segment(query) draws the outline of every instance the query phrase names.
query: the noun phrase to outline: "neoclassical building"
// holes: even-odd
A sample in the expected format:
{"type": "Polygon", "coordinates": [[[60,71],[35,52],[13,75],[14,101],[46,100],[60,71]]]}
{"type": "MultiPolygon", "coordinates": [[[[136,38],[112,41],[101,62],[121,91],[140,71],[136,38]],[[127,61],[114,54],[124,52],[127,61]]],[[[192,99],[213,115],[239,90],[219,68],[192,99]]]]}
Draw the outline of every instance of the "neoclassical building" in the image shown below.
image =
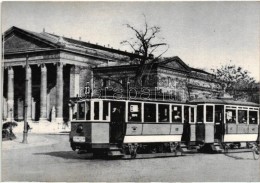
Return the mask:
{"type": "Polygon", "coordinates": [[[138,55],[106,47],[56,35],[45,32],[38,33],[15,27],[12,27],[3,34],[4,51],[4,59],[2,63],[3,71],[3,109],[2,113],[4,121],[12,119],[19,120],[23,120],[25,92],[25,67],[27,58],[29,66],[27,74],[28,82],[28,107],[27,114],[28,118],[34,121],[49,120],[63,121],[67,121],[69,117],[69,109],[68,102],[70,97],[76,97],[81,89],[88,82],[92,85],[93,75],[92,68],[102,66],[125,65],[135,58],[139,57],[138,55]]]}
{"type": "MultiPolygon", "coordinates": [[[[26,94],[28,98],[27,116],[31,121],[57,121],[59,122],[68,121],[70,112],[68,103],[71,97],[77,97],[83,90],[87,84],[92,88],[109,86],[114,87],[115,84],[111,78],[115,78],[122,84],[125,82],[133,83],[134,73],[139,66],[134,63],[142,56],[127,52],[74,39],[56,35],[45,32],[38,33],[15,27],[12,27],[3,34],[4,52],[4,59],[2,63],[3,73],[3,102],[2,119],[7,120],[14,119],[18,121],[24,119],[24,103],[26,94]],[[25,79],[28,79],[28,92],[25,93],[25,79]],[[27,77],[25,73],[26,63],[28,60],[27,77]]],[[[167,58],[146,67],[148,68],[144,73],[141,79],[146,81],[142,86],[149,87],[156,87],[163,91],[174,89],[183,94],[182,100],[188,100],[193,98],[210,97],[218,95],[221,91],[220,83],[216,79],[214,75],[198,69],[192,68],[187,65],[178,57],[167,58]]]]}
{"type": "MultiPolygon", "coordinates": [[[[182,61],[179,57],[175,56],[170,58],[165,58],[144,66],[144,69],[141,76],[139,76],[140,80],[138,87],[132,85],[134,84],[136,79],[136,70],[141,66],[137,64],[110,66],[104,66],[98,67],[93,69],[94,82],[95,88],[102,88],[107,87],[107,93],[113,89],[131,90],[131,88],[142,90],[147,93],[149,90],[149,94],[153,94],[156,93],[159,97],[160,93],[162,97],[168,95],[176,95],[171,98],[177,101],[187,101],[192,100],[198,98],[215,98],[223,93],[221,84],[219,80],[212,74],[199,69],[194,68],[190,67],[182,61]],[[128,82],[129,86],[126,86],[128,82]]],[[[119,93],[118,91],[115,92],[119,93]]]]}

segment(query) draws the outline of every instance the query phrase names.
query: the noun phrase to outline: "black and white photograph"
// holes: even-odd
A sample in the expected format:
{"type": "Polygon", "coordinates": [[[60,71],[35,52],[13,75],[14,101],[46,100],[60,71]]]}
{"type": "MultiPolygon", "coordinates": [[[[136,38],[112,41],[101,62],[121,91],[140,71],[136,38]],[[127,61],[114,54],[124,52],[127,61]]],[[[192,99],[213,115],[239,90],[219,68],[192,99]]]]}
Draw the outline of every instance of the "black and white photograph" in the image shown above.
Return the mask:
{"type": "Polygon", "coordinates": [[[260,3],[256,1],[212,1],[74,1],[1,1],[1,10],[2,55],[1,64],[1,119],[2,123],[1,164],[1,182],[260,182],[259,142],[260,138],[259,120],[260,102],[260,3]]]}

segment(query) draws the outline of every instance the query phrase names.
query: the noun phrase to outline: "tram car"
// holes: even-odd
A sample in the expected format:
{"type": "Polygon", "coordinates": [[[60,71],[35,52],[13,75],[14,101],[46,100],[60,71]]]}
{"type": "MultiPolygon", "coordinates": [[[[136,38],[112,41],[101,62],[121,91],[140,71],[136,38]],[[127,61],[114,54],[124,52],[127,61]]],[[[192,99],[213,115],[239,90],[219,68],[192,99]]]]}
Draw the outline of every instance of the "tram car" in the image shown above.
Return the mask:
{"type": "Polygon", "coordinates": [[[129,154],[133,159],[138,154],[163,153],[174,153],[195,150],[222,152],[230,148],[240,148],[242,144],[250,147],[259,145],[259,105],[254,103],[237,101],[226,99],[200,99],[184,103],[168,101],[123,100],[107,99],[82,99],[75,101],[73,105],[77,112],[75,113],[74,118],[71,122],[70,143],[72,149],[75,150],[91,152],[95,155],[120,156],[129,154]]]}
{"type": "Polygon", "coordinates": [[[196,120],[194,123],[190,123],[190,140],[189,144],[192,145],[213,151],[224,151],[230,148],[240,148],[242,144],[247,147],[259,144],[259,104],[248,102],[236,101],[228,99],[199,99],[190,102],[192,105],[196,105],[197,113],[196,120]]]}
{"type": "Polygon", "coordinates": [[[161,152],[176,153],[177,151],[182,152],[183,149],[181,143],[183,141],[189,141],[189,131],[184,124],[195,123],[196,109],[196,105],[183,103],[175,103],[163,101],[141,101],[136,100],[132,101],[126,100],[102,99],[82,99],[74,102],[74,106],[77,110],[73,120],[71,122],[70,143],[73,150],[77,150],[91,152],[95,155],[101,154],[111,156],[120,156],[128,154],[133,158],[135,157],[137,153],[154,153],[161,152]]]}

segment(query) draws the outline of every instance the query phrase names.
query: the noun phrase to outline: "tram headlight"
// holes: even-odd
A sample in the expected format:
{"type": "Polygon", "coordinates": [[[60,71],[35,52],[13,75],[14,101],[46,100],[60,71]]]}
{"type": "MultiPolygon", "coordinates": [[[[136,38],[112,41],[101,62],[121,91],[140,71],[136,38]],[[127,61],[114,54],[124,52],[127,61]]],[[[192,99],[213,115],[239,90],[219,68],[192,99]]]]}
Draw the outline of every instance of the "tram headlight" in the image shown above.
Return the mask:
{"type": "Polygon", "coordinates": [[[81,133],[83,130],[83,125],[81,124],[80,123],[77,127],[76,131],[77,133],[81,133]]]}

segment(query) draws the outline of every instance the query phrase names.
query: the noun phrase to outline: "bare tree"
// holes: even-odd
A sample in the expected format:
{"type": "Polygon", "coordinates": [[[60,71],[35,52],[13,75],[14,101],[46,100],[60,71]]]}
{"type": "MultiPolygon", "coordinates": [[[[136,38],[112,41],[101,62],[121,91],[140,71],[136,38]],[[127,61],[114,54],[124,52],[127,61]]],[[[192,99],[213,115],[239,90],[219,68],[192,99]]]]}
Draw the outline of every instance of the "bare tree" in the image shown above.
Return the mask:
{"type": "Polygon", "coordinates": [[[147,22],[145,14],[144,16],[144,25],[142,29],[138,29],[135,27],[129,24],[125,24],[125,26],[129,29],[133,31],[134,35],[135,36],[127,40],[122,41],[121,44],[124,45],[130,46],[130,47],[133,51],[133,52],[137,53],[141,55],[141,59],[139,61],[140,66],[136,73],[136,81],[140,81],[141,76],[144,72],[146,64],[151,64],[151,65],[156,61],[167,51],[169,47],[167,43],[163,42],[164,39],[159,36],[160,31],[161,33],[161,28],[158,26],[149,26],[147,22]],[[152,56],[156,53],[157,53],[157,57],[152,56]]]}

